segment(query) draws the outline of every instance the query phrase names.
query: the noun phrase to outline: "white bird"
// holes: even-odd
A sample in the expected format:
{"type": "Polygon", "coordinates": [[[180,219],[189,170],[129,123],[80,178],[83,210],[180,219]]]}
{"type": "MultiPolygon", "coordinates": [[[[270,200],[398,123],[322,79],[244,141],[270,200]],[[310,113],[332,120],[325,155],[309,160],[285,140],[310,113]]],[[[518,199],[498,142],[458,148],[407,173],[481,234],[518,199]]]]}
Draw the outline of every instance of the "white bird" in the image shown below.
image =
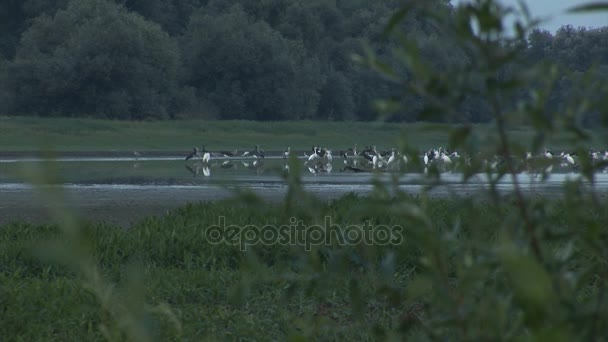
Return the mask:
{"type": "Polygon", "coordinates": [[[290,145],[285,152],[284,150],[283,157],[285,159],[289,158],[291,150],[290,145]]]}
{"type": "Polygon", "coordinates": [[[374,155],[372,159],[373,168],[381,168],[385,166],[386,166],[386,161],[381,157],[378,155],[374,155]]]}
{"type": "Polygon", "coordinates": [[[236,157],[238,153],[238,149],[233,150],[235,151],[220,151],[219,154],[224,157],[236,157]]]}
{"type": "Polygon", "coordinates": [[[208,163],[210,160],[211,155],[210,153],[205,151],[204,149],[203,151],[204,153],[202,157],[202,161],[205,163],[208,163]]]}
{"type": "Polygon", "coordinates": [[[331,163],[333,161],[333,157],[331,151],[329,150],[327,150],[325,154],[325,160],[329,163],[331,163]]]}
{"type": "Polygon", "coordinates": [[[391,155],[388,160],[388,164],[391,165],[396,159],[396,154],[394,150],[393,150],[391,154],[391,155]]]}
{"type": "Polygon", "coordinates": [[[447,156],[443,151],[440,156],[441,160],[445,163],[450,164],[452,161],[449,156],[447,156]]]}
{"type": "Polygon", "coordinates": [[[309,163],[310,162],[315,160],[319,158],[319,154],[318,156],[316,149],[308,158],[309,163]]]}
{"type": "Polygon", "coordinates": [[[568,153],[562,155],[563,158],[568,164],[573,165],[575,164],[575,162],[572,156],[568,153]]]}

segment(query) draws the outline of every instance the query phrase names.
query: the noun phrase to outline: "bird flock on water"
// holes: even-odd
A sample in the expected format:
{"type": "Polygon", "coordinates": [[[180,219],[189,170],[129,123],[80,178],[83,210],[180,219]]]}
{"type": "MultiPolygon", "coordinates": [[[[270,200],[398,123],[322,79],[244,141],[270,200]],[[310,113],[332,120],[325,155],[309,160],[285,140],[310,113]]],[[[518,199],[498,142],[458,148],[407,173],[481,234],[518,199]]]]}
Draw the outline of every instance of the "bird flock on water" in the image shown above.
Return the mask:
{"type": "MultiPolygon", "coordinates": [[[[424,167],[426,173],[430,167],[434,167],[441,172],[451,172],[461,167],[472,164],[470,156],[460,154],[456,151],[450,151],[442,147],[432,148],[415,156],[405,154],[394,148],[378,150],[376,146],[366,146],[362,149],[358,149],[356,143],[354,147],[338,151],[336,158],[331,150],[324,147],[314,146],[309,150],[296,155],[289,146],[278,156],[284,159],[284,168],[289,171],[289,165],[287,161],[292,155],[299,159],[303,159],[304,165],[311,174],[330,173],[334,170],[334,159],[341,160],[343,165],[338,171],[343,172],[387,172],[403,170],[408,164],[411,158],[420,158],[417,162],[424,167]]],[[[259,171],[264,162],[265,152],[257,144],[251,151],[239,152],[237,148],[233,151],[208,151],[205,146],[201,148],[196,147],[185,157],[185,161],[194,160],[199,161],[195,169],[190,165],[185,166],[194,173],[210,174],[208,167],[212,159],[218,161],[221,167],[227,169],[236,167],[232,162],[238,158],[244,166],[259,171]]],[[[554,168],[571,171],[577,171],[579,167],[579,155],[575,152],[563,152],[555,154],[548,148],[543,152],[535,154],[528,152],[522,157],[512,157],[513,163],[516,172],[552,172],[554,168]]],[[[503,156],[496,155],[479,159],[483,170],[497,170],[505,164],[503,156]]],[[[589,150],[588,157],[592,163],[608,163],[608,151],[599,151],[589,150]]],[[[608,172],[608,168],[604,168],[603,172],[608,172]]]]}

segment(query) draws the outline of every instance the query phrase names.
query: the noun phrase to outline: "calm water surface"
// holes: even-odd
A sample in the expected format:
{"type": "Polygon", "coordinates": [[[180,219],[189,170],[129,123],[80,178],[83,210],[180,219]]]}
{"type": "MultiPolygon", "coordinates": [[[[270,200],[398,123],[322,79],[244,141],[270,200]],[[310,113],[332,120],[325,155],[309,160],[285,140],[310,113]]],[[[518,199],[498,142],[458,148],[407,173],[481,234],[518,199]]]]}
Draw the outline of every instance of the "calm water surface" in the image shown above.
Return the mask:
{"type": "MultiPolygon", "coordinates": [[[[249,190],[266,200],[281,201],[287,192],[286,173],[286,162],[280,158],[267,158],[263,160],[226,158],[213,160],[208,166],[197,161],[184,161],[182,156],[128,157],[87,156],[58,158],[52,162],[30,157],[20,157],[0,158],[0,225],[13,221],[48,222],[52,208],[64,207],[77,213],[86,219],[128,224],[150,215],[163,215],[167,211],[191,202],[209,201],[233,197],[238,191],[249,190]],[[60,200],[46,201],[40,197],[41,190],[62,190],[60,200]],[[42,185],[33,186],[31,181],[36,181],[42,185]]],[[[364,195],[374,191],[373,180],[396,185],[400,191],[416,194],[426,191],[433,196],[446,196],[452,194],[463,196],[484,196],[484,190],[490,188],[486,174],[475,175],[466,182],[462,183],[462,174],[452,171],[441,173],[440,184],[428,190],[430,180],[424,174],[406,171],[403,175],[396,172],[381,173],[360,165],[355,166],[360,172],[345,170],[343,161],[336,158],[332,164],[331,172],[312,172],[300,162],[303,188],[322,199],[332,199],[352,192],[364,195]]],[[[538,175],[520,174],[518,178],[524,192],[529,196],[559,195],[566,180],[578,180],[581,176],[571,170],[556,170],[543,183],[538,175]]],[[[602,194],[608,191],[608,174],[596,174],[595,189],[602,194]]],[[[496,185],[501,192],[508,193],[513,189],[513,184],[508,176],[496,185]]]]}

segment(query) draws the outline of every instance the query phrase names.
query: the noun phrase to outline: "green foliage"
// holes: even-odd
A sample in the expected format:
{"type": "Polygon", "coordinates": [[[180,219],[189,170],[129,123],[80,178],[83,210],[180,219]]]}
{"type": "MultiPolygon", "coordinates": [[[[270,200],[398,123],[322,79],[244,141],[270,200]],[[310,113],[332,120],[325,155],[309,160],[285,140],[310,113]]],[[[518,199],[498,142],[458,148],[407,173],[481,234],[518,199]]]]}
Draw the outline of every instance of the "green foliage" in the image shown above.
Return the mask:
{"type": "MultiPolygon", "coordinates": [[[[494,228],[495,236],[487,240],[478,228],[484,225],[480,222],[470,225],[459,220],[444,234],[433,233],[431,224],[416,238],[423,246],[423,264],[426,268],[417,274],[416,286],[410,292],[411,298],[426,301],[433,312],[419,320],[417,337],[425,339],[444,339],[449,337],[467,340],[514,338],[571,340],[575,336],[583,340],[596,339],[603,334],[596,328],[606,313],[598,307],[604,302],[605,278],[602,264],[605,256],[590,251],[597,248],[586,244],[588,231],[593,230],[599,240],[604,241],[605,228],[597,230],[601,205],[593,191],[588,191],[583,181],[564,184],[565,204],[544,199],[537,201],[524,197],[518,178],[516,159],[526,151],[538,152],[548,137],[565,132],[572,134],[570,149],[584,151],[589,138],[581,128],[582,118],[591,110],[605,110],[595,101],[585,101],[573,94],[565,98],[567,106],[558,111],[551,107],[553,85],[560,80],[555,67],[536,64],[520,70],[525,57],[525,39],[535,21],[519,16],[510,32],[505,26],[505,14],[514,10],[502,7],[497,1],[481,0],[455,7],[453,16],[446,17],[420,2],[395,15],[400,17],[415,10],[434,19],[441,32],[449,37],[459,51],[465,52],[469,59],[467,63],[450,65],[447,70],[440,70],[421,52],[420,43],[412,38],[403,38],[401,60],[412,73],[412,78],[405,78],[386,69],[377,68],[424,99],[425,112],[445,119],[458,114],[458,109],[472,95],[483,100],[494,123],[495,138],[480,146],[478,133],[466,126],[450,130],[450,148],[459,149],[471,158],[470,169],[463,174],[463,182],[472,175],[486,172],[491,181],[489,193],[501,218],[494,228]],[[523,119],[533,124],[536,136],[531,143],[515,139],[508,130],[523,119]],[[489,171],[477,159],[487,155],[499,157],[504,163],[497,173],[489,171]],[[514,185],[512,197],[504,198],[497,191],[496,184],[507,177],[514,185]],[[554,209],[566,211],[571,228],[566,228],[554,209]],[[592,300],[577,291],[593,283],[592,300]],[[456,241],[463,236],[463,231],[476,231],[468,237],[465,245],[459,245],[456,241]],[[486,304],[493,307],[494,313],[479,315],[486,304]],[[585,253],[584,262],[575,261],[577,252],[585,253]],[[482,329],[480,325],[494,327],[489,330],[482,329]]],[[[372,67],[382,64],[376,56],[370,55],[360,59],[372,67]]],[[[586,182],[593,182],[596,169],[589,167],[582,174],[586,182]]],[[[580,78],[577,87],[590,86],[594,80],[580,78]]],[[[533,33],[532,39],[547,38],[538,32],[533,33]]],[[[542,44],[537,44],[538,51],[546,51],[542,44]]]]}
{"type": "MultiPolygon", "coordinates": [[[[507,34],[503,17],[508,11],[493,0],[479,0],[456,7],[453,13],[438,11],[426,2],[413,2],[392,20],[394,33],[402,29],[398,22],[411,15],[431,17],[430,23],[469,58],[465,63],[446,64],[444,69],[435,67],[416,38],[401,34],[398,59],[387,62],[372,52],[358,59],[417,96],[423,113],[450,122],[467,99],[475,96],[486,105],[493,123],[480,132],[471,125],[439,126],[451,147],[471,157],[462,180],[485,173],[489,180],[488,189],[474,196],[433,199],[428,192],[441,183],[441,175],[429,171],[429,182],[420,196],[412,198],[393,182],[374,181],[375,188],[368,198],[350,196],[325,204],[304,191],[300,180],[300,164],[293,156],[285,180],[289,188],[284,203],[268,204],[247,191],[226,202],[189,205],[161,218],[150,218],[125,230],[101,224],[85,224],[58,208],[53,214],[58,226],[36,227],[20,224],[0,228],[0,307],[7,318],[0,321],[1,335],[27,340],[50,336],[116,340],[225,339],[233,338],[312,340],[380,339],[387,340],[545,340],[550,341],[601,340],[608,335],[608,299],[606,295],[606,263],[608,259],[608,203],[594,189],[596,168],[584,156],[590,140],[579,120],[590,110],[605,111],[597,102],[575,99],[561,112],[550,109],[552,85],[559,80],[555,67],[542,65],[519,70],[525,49],[524,40],[533,22],[518,20],[513,23],[515,36],[507,34]],[[212,243],[206,234],[221,216],[238,225],[290,224],[292,216],[306,225],[322,225],[328,217],[341,226],[366,223],[402,227],[402,238],[394,244],[344,243],[301,244],[253,244],[243,253],[240,244],[212,243]],[[529,151],[536,153],[551,139],[563,133],[569,137],[569,146],[580,153],[582,178],[564,183],[563,191],[555,198],[524,196],[514,157],[529,151]],[[523,119],[531,124],[533,139],[519,140],[516,129],[523,119]],[[503,164],[494,173],[480,161],[487,156],[502,158],[503,164]],[[497,188],[507,178],[514,188],[506,194],[497,188]],[[394,71],[401,66],[408,70],[407,75],[394,71]],[[30,330],[15,322],[31,322],[30,330]]],[[[47,187],[38,187],[48,201],[59,201],[62,197],[47,187]]],[[[396,109],[400,99],[388,99],[383,108],[396,109]]],[[[33,177],[37,184],[51,173],[47,170],[33,177]]],[[[415,151],[404,136],[404,151],[415,151]]]]}
{"type": "MultiPolygon", "coordinates": [[[[608,31],[605,27],[596,29],[574,28],[570,26],[563,26],[554,35],[546,31],[534,30],[530,33],[528,47],[526,51],[526,57],[530,62],[537,61],[554,64],[559,75],[550,94],[550,100],[547,107],[554,111],[559,111],[566,107],[572,106],[572,102],[580,103],[584,101],[598,102],[602,100],[608,86],[605,81],[608,75],[608,31]]],[[[579,120],[587,126],[596,125],[601,119],[601,114],[596,110],[585,109],[585,113],[579,120]]]]}
{"type": "Polygon", "coordinates": [[[234,6],[221,15],[212,16],[201,10],[192,18],[184,44],[184,62],[187,73],[185,77],[186,85],[196,88],[198,96],[214,104],[224,118],[256,120],[265,119],[277,120],[292,117],[299,119],[314,117],[318,102],[318,90],[321,80],[318,63],[315,59],[306,58],[306,51],[298,42],[287,40],[263,21],[253,21],[240,6],[234,6]]]}
{"type": "MultiPolygon", "coordinates": [[[[22,2],[7,2],[0,12],[9,16],[0,24],[7,29],[0,31],[0,51],[9,59],[9,67],[0,73],[8,91],[0,108],[0,112],[8,115],[85,116],[130,119],[177,117],[199,118],[277,120],[296,119],[376,119],[372,103],[375,98],[398,95],[385,80],[353,63],[349,57],[366,44],[380,54],[390,56],[392,49],[382,46],[380,38],[390,15],[399,5],[398,0],[373,3],[316,0],[214,1],[192,0],[185,1],[89,0],[82,2],[29,0],[22,2]]],[[[408,18],[413,34],[426,34],[422,19],[408,18]]],[[[394,119],[413,119],[412,112],[394,119]]]]}
{"type": "MultiPolygon", "coordinates": [[[[376,103],[377,99],[384,98],[404,106],[381,115],[382,120],[413,122],[417,120],[486,123],[492,120],[490,105],[481,94],[470,91],[449,118],[430,115],[426,99],[402,87],[353,62],[351,55],[373,53],[384,62],[373,65],[373,69],[389,71],[406,79],[413,77],[419,67],[399,62],[404,40],[415,43],[420,57],[429,63],[429,67],[449,73],[455,69],[468,69],[471,73],[468,86],[474,90],[483,88],[483,75],[475,75],[475,56],[469,46],[458,46],[451,35],[434,22],[438,16],[449,22],[464,20],[449,1],[427,1],[425,5],[435,18],[423,15],[418,9],[400,11],[401,1],[376,2],[309,0],[220,1],[97,0],[108,9],[87,14],[77,12],[76,7],[86,11],[85,5],[69,5],[69,0],[41,1],[6,1],[0,5],[0,53],[7,58],[10,66],[0,71],[5,89],[0,112],[11,115],[94,116],[126,119],[157,118],[177,118],[283,120],[295,119],[378,120],[377,108],[384,109],[389,102],[376,103]],[[387,39],[387,28],[399,28],[401,34],[387,39]],[[99,28],[113,19],[122,24],[110,25],[111,30],[99,28]],[[123,56],[108,51],[124,51],[123,56]],[[76,13],[87,22],[76,19],[76,13]]],[[[519,60],[503,66],[502,74],[523,73],[531,66],[546,62],[557,63],[555,84],[546,107],[554,111],[570,105],[563,100],[574,94],[594,101],[604,99],[599,90],[606,88],[605,29],[580,29],[564,26],[554,34],[537,30],[508,43],[521,45],[524,52],[519,60]]],[[[597,124],[603,117],[598,111],[589,111],[581,119],[586,126],[597,124]]],[[[503,25],[495,17],[480,23],[492,29],[503,25]]],[[[602,5],[593,4],[572,10],[577,11],[600,10],[602,5]]],[[[459,31],[477,30],[460,23],[459,31]]],[[[480,14],[487,14],[493,7],[485,5],[480,14]]],[[[511,34],[527,28],[512,27],[511,34]]],[[[527,92],[512,95],[518,100],[527,92]]]]}
{"type": "Polygon", "coordinates": [[[7,67],[7,76],[13,100],[12,110],[16,113],[33,113],[43,116],[69,115],[74,116],[90,116],[130,119],[141,119],[147,117],[168,117],[171,110],[172,93],[175,89],[178,58],[177,48],[173,41],[156,25],[146,21],[141,17],[128,12],[123,8],[103,0],[72,1],[65,10],[59,10],[53,17],[43,16],[37,18],[29,29],[23,34],[20,47],[14,60],[7,67]]]}
{"type": "Polygon", "coordinates": [[[186,27],[190,17],[193,12],[207,2],[206,0],[116,0],[117,3],[122,4],[129,10],[138,13],[147,19],[161,25],[164,30],[168,32],[171,36],[178,36],[182,34],[186,27]]]}
{"type": "MultiPolygon", "coordinates": [[[[568,321],[555,331],[590,335],[594,320],[575,321],[577,306],[605,316],[606,311],[595,279],[589,277],[589,267],[601,267],[601,260],[593,261],[594,250],[583,240],[572,240],[570,236],[583,228],[565,209],[574,198],[545,202],[547,222],[542,227],[562,234],[544,241],[542,247],[550,261],[550,268],[506,240],[519,208],[514,203],[496,207],[486,200],[464,200],[413,198],[401,193],[394,198],[349,196],[324,204],[306,201],[296,192],[299,207],[235,202],[192,204],[174,211],[165,217],[145,219],[127,229],[101,224],[84,224],[77,235],[59,226],[6,225],[0,229],[0,278],[3,284],[0,301],[5,313],[0,328],[3,335],[32,340],[50,334],[76,339],[127,336],[189,339],[239,337],[278,339],[296,336],[333,339],[406,337],[419,338],[424,334],[467,339],[488,339],[548,332],[542,330],[555,319],[568,321]],[[244,254],[238,246],[210,243],[205,237],[207,227],[217,224],[218,217],[225,216],[228,224],[256,226],[290,224],[291,214],[310,225],[331,216],[333,223],[343,227],[368,221],[374,224],[402,225],[404,241],[397,245],[325,245],[307,253],[301,245],[254,245],[244,254]],[[559,265],[564,265],[567,278],[560,278],[559,265]]],[[[594,206],[585,212],[594,216],[593,227],[608,227],[607,213],[594,206]]],[[[606,334],[605,327],[597,325],[595,334],[606,334]]],[[[582,200],[580,209],[591,204],[582,200]]]]}

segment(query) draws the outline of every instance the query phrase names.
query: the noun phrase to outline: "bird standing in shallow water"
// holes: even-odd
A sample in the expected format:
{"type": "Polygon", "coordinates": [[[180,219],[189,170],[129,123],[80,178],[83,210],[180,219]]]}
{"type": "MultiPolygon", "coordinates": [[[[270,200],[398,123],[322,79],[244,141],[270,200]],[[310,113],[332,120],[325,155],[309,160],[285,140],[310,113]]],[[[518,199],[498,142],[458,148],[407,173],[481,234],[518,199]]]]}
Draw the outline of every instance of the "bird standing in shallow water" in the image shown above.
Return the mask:
{"type": "Polygon", "coordinates": [[[205,151],[204,147],[203,149],[203,153],[202,160],[204,163],[208,163],[210,160],[211,154],[209,152],[205,151]]]}

